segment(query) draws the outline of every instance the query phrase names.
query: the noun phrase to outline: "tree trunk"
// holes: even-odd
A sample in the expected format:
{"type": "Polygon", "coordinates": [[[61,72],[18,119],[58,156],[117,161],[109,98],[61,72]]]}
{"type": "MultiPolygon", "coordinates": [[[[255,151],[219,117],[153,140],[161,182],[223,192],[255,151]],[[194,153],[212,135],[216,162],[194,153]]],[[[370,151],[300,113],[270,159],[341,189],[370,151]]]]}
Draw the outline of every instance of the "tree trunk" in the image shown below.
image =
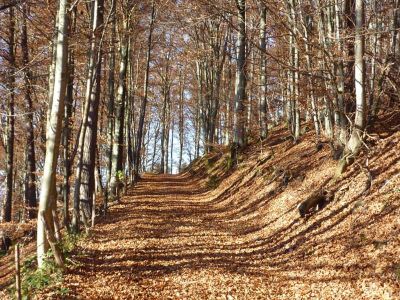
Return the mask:
{"type": "Polygon", "coordinates": [[[135,169],[134,174],[135,172],[135,180],[139,174],[139,169],[141,154],[142,143],[144,122],[145,120],[147,102],[148,94],[149,76],[151,55],[152,43],[152,36],[154,27],[155,15],[155,5],[154,0],[152,0],[151,5],[151,16],[149,30],[147,49],[146,66],[145,74],[144,91],[144,95],[141,104],[139,118],[138,128],[136,140],[135,169]]]}
{"type": "Polygon", "coordinates": [[[235,89],[234,124],[234,138],[232,150],[232,159],[236,160],[238,148],[239,149],[245,146],[245,127],[244,104],[246,97],[246,65],[245,67],[246,59],[246,20],[245,16],[246,4],[245,0],[236,0],[236,4],[238,16],[237,51],[236,80],[235,89]]]}
{"type": "Polygon", "coordinates": [[[15,27],[14,10],[11,6],[9,9],[9,32],[8,51],[9,59],[8,80],[7,87],[10,91],[7,100],[7,106],[6,141],[6,161],[7,165],[6,170],[6,195],[3,210],[3,221],[8,222],[12,221],[12,199],[13,195],[14,173],[14,143],[15,121],[14,111],[15,91],[15,55],[14,51],[15,43],[15,27]]]}
{"type": "Polygon", "coordinates": [[[181,71],[180,73],[180,81],[179,79],[180,84],[179,103],[179,127],[178,125],[179,133],[179,157],[178,168],[178,172],[182,171],[183,148],[184,144],[184,100],[185,94],[184,96],[185,88],[185,81],[184,74],[183,76],[181,71]]]}
{"type": "Polygon", "coordinates": [[[36,218],[36,211],[35,211],[37,203],[36,190],[36,171],[35,148],[34,137],[33,118],[32,114],[33,110],[31,93],[32,77],[29,62],[28,38],[26,21],[27,15],[27,2],[22,5],[22,10],[23,16],[22,20],[21,43],[22,57],[24,68],[24,82],[25,86],[24,88],[25,110],[25,129],[27,136],[25,152],[25,204],[28,211],[27,215],[29,219],[36,218]]]}
{"type": "Polygon", "coordinates": [[[92,30],[91,43],[88,61],[88,71],[86,85],[85,105],[82,119],[82,129],[79,136],[78,155],[78,162],[76,174],[74,197],[73,231],[78,233],[81,214],[84,214],[83,219],[87,220],[91,219],[91,211],[92,199],[94,191],[94,179],[95,157],[96,153],[95,150],[97,139],[97,125],[100,91],[101,67],[101,31],[100,29],[103,25],[103,0],[95,0],[92,4],[92,30]]]}
{"type": "Polygon", "coordinates": [[[124,122],[126,94],[126,83],[128,59],[128,50],[129,40],[128,29],[130,17],[125,15],[125,19],[123,22],[123,30],[120,51],[119,85],[117,92],[117,97],[115,103],[115,119],[113,139],[112,156],[111,181],[110,180],[111,195],[112,197],[119,196],[117,193],[119,188],[118,187],[121,183],[121,177],[123,170],[122,162],[123,160],[123,144],[124,140],[123,136],[124,130],[124,122]]]}
{"type": "MultiPolygon", "coordinates": [[[[70,195],[70,178],[72,174],[71,165],[72,165],[71,148],[71,135],[73,122],[72,117],[74,108],[73,105],[74,80],[75,70],[75,53],[73,48],[69,50],[68,61],[68,79],[65,103],[64,104],[64,117],[63,121],[64,125],[62,131],[62,143],[63,149],[62,153],[63,161],[63,183],[62,187],[63,209],[63,222],[65,227],[69,229],[70,223],[69,209],[70,195]]],[[[72,15],[69,24],[69,31],[71,34],[75,33],[76,25],[76,16],[77,10],[75,6],[71,13],[72,15]]]]}
{"type": "Polygon", "coordinates": [[[107,88],[108,95],[107,112],[107,136],[108,144],[107,177],[107,183],[106,194],[104,198],[103,206],[104,214],[106,214],[107,210],[108,202],[108,198],[110,191],[110,185],[112,174],[112,164],[113,156],[112,158],[113,138],[115,118],[114,113],[115,97],[114,93],[115,67],[115,56],[116,48],[115,50],[116,36],[116,0],[112,2],[111,13],[111,44],[109,58],[109,66],[107,88]]]}
{"type": "Polygon", "coordinates": [[[355,76],[356,106],[356,112],[354,126],[352,130],[352,133],[347,145],[348,149],[355,155],[359,152],[362,141],[362,135],[365,128],[366,113],[365,92],[365,72],[364,49],[365,41],[364,32],[365,16],[364,5],[365,5],[363,0],[356,0],[355,14],[356,14],[354,51],[355,57],[355,76]]]}
{"type": "MultiPolygon", "coordinates": [[[[343,57],[339,56],[336,68],[337,83],[337,87],[338,107],[337,107],[339,115],[339,131],[338,142],[341,144],[345,144],[347,140],[347,121],[345,113],[345,79],[344,62],[343,57]]],[[[339,49],[340,53],[344,56],[344,49],[343,40],[341,40],[341,24],[340,19],[341,21],[340,14],[341,14],[339,5],[338,0],[335,0],[335,16],[336,34],[336,38],[339,44],[339,49]]]]}
{"type": "Polygon", "coordinates": [[[260,12],[260,30],[259,34],[260,44],[260,133],[261,139],[267,138],[268,132],[268,127],[267,120],[268,122],[267,113],[267,88],[266,65],[266,57],[265,53],[267,48],[266,47],[266,25],[267,9],[264,3],[261,3],[260,12]]]}
{"type": "Polygon", "coordinates": [[[54,86],[52,89],[53,99],[48,101],[52,104],[49,107],[49,116],[46,134],[46,151],[44,169],[41,185],[38,219],[37,224],[37,250],[38,268],[44,267],[44,258],[47,251],[46,244],[47,246],[46,237],[53,251],[57,265],[62,266],[63,262],[62,255],[56,243],[54,232],[52,228],[53,221],[52,210],[52,205],[56,200],[52,192],[55,188],[55,179],[57,162],[61,133],[61,128],[64,105],[64,98],[66,90],[66,83],[67,39],[68,35],[67,20],[67,12],[68,0],[60,0],[58,13],[57,30],[57,37],[55,63],[54,86]]]}

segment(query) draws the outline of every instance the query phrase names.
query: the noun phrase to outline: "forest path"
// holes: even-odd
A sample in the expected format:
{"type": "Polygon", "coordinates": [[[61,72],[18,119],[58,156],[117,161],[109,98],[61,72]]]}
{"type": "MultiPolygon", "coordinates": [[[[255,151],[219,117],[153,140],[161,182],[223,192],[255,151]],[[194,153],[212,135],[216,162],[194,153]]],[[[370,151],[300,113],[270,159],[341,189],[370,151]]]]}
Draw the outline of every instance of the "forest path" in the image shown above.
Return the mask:
{"type": "Polygon", "coordinates": [[[260,253],[245,253],[240,240],[236,233],[239,228],[224,217],[224,210],[218,207],[217,202],[211,200],[207,192],[199,187],[199,182],[183,175],[145,175],[135,188],[130,189],[120,204],[112,207],[108,216],[100,220],[89,236],[77,250],[78,255],[72,258],[76,264],[65,277],[65,283],[71,297],[89,299],[214,299],[235,299],[230,296],[240,290],[242,296],[254,299],[256,289],[264,294],[267,290],[260,287],[260,257],[260,253]]]}
{"type": "MultiPolygon", "coordinates": [[[[111,207],[108,215],[98,219],[89,237],[81,240],[71,259],[72,263],[66,271],[64,285],[69,291],[68,296],[60,299],[250,299],[400,299],[399,282],[396,271],[399,254],[399,224],[400,199],[395,192],[388,192],[391,206],[378,211],[363,205],[363,210],[355,211],[353,205],[365,188],[362,174],[357,175],[358,180],[343,180],[341,188],[349,191],[306,221],[299,218],[296,208],[298,198],[304,198],[307,192],[320,184],[333,173],[334,164],[320,163],[313,175],[300,182],[293,181],[288,187],[279,189],[274,183],[266,186],[265,181],[253,177],[260,170],[255,167],[257,160],[248,160],[250,164],[240,166],[232,175],[222,180],[217,188],[209,190],[205,188],[210,178],[191,177],[187,174],[177,175],[144,175],[142,180],[123,197],[120,204],[111,207]],[[274,189],[274,194],[267,193],[269,189],[274,189]]],[[[376,187],[399,171],[399,161],[387,151],[382,158],[391,167],[380,169],[381,175],[375,178],[376,187]]],[[[380,194],[372,193],[362,201],[375,205],[380,194]]],[[[389,190],[397,182],[392,177],[392,184],[385,184],[389,190]]],[[[383,166],[378,159],[375,166],[383,166]]],[[[310,156],[313,161],[323,161],[310,156]]],[[[304,163],[312,165],[311,160],[304,163]]]]}

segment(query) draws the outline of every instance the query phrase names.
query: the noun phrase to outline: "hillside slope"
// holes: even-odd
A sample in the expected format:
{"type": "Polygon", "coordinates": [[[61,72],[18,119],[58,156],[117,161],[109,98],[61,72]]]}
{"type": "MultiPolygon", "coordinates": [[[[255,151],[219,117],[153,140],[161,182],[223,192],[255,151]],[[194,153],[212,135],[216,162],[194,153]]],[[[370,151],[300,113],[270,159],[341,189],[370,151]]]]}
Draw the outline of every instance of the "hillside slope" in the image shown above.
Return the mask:
{"type": "Polygon", "coordinates": [[[74,258],[78,265],[70,269],[65,282],[72,295],[79,295],[84,298],[108,298],[123,299],[127,297],[150,299],[347,299],[400,299],[400,153],[400,131],[374,140],[374,149],[361,155],[340,179],[334,177],[337,163],[330,158],[329,148],[325,146],[321,151],[317,151],[309,133],[304,136],[301,142],[295,145],[285,139],[285,130],[281,128],[276,130],[263,148],[253,144],[241,156],[236,170],[228,170],[230,163],[227,153],[210,155],[195,162],[186,173],[177,176],[145,175],[142,181],[124,197],[121,204],[113,208],[110,215],[96,226],[90,238],[82,243],[74,258]],[[296,206],[319,188],[334,191],[334,199],[323,209],[313,214],[306,220],[300,218],[296,206]],[[368,170],[364,168],[368,156],[368,170]]]}
{"type": "MultiPolygon", "coordinates": [[[[264,146],[252,144],[240,155],[237,168],[230,170],[229,154],[222,151],[202,158],[195,162],[182,175],[144,175],[142,180],[123,197],[121,203],[112,207],[108,216],[100,219],[88,238],[82,240],[71,259],[72,263],[66,271],[64,285],[69,290],[68,299],[312,299],[400,299],[400,131],[380,134],[378,127],[369,139],[370,151],[365,151],[340,179],[334,176],[337,163],[331,159],[329,147],[325,145],[322,150],[317,151],[311,133],[305,134],[299,144],[295,145],[285,138],[287,134],[285,128],[276,128],[264,146]],[[317,191],[323,189],[332,191],[335,198],[322,209],[312,214],[306,219],[301,219],[296,208],[299,203],[317,191]]],[[[58,298],[49,291],[36,297],[58,298]]]]}

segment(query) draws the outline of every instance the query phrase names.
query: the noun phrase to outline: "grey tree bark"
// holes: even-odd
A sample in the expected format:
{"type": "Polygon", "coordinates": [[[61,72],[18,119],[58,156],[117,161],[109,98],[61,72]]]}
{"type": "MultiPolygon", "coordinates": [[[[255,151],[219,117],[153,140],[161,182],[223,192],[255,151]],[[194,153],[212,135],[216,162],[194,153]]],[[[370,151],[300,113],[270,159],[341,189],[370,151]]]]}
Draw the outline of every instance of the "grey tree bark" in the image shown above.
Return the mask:
{"type": "Polygon", "coordinates": [[[265,56],[266,48],[266,29],[267,29],[266,25],[267,9],[264,3],[260,1],[260,30],[259,34],[260,44],[260,108],[259,106],[260,112],[260,133],[261,139],[266,139],[268,134],[268,125],[267,123],[268,119],[267,115],[268,111],[267,94],[267,88],[266,65],[266,54],[265,56]]]}
{"type": "Polygon", "coordinates": [[[107,95],[108,99],[107,108],[107,130],[108,150],[107,173],[107,184],[106,193],[104,197],[103,206],[104,215],[107,213],[108,205],[108,199],[110,192],[110,184],[112,175],[112,162],[113,158],[112,155],[113,139],[115,118],[114,114],[115,96],[115,87],[114,83],[115,79],[115,60],[116,46],[115,48],[116,40],[116,0],[113,0],[110,14],[111,24],[111,31],[110,35],[111,41],[109,59],[108,81],[107,84],[107,95]]]}
{"type": "Polygon", "coordinates": [[[55,61],[54,84],[53,88],[51,88],[53,96],[50,102],[46,135],[46,151],[44,169],[41,186],[38,218],[37,225],[37,251],[38,267],[42,268],[44,264],[44,258],[47,251],[47,239],[51,247],[57,264],[63,267],[63,261],[61,252],[57,246],[53,226],[53,222],[52,207],[56,201],[54,197],[56,168],[61,134],[61,128],[64,105],[64,100],[66,89],[66,85],[67,41],[68,34],[67,19],[67,12],[68,0],[60,0],[59,4],[57,22],[57,37],[55,61]]]}
{"type": "Polygon", "coordinates": [[[121,183],[121,177],[123,170],[122,162],[123,160],[123,149],[124,137],[123,139],[124,128],[126,92],[126,80],[127,76],[129,37],[128,32],[128,28],[130,21],[130,11],[128,14],[124,16],[122,36],[120,47],[120,56],[119,79],[119,84],[114,108],[115,116],[113,140],[112,155],[111,180],[110,181],[110,193],[113,198],[116,196],[119,197],[119,186],[121,183]]]}
{"type": "Polygon", "coordinates": [[[244,104],[246,97],[246,23],[246,18],[245,14],[246,8],[246,0],[235,0],[236,4],[238,19],[237,46],[237,53],[236,76],[235,90],[234,111],[234,122],[233,126],[234,136],[231,156],[234,161],[236,161],[237,155],[237,151],[241,148],[245,146],[245,127],[244,104]]]}
{"type": "Polygon", "coordinates": [[[32,83],[32,76],[29,64],[28,34],[27,29],[27,24],[26,20],[27,16],[27,2],[22,5],[22,12],[23,16],[22,20],[21,41],[22,58],[24,69],[24,82],[25,86],[24,88],[25,110],[25,130],[27,135],[26,139],[25,154],[25,184],[24,182],[25,190],[25,203],[27,210],[27,215],[29,219],[36,218],[37,214],[36,213],[37,200],[36,193],[36,170],[35,147],[34,137],[33,116],[32,93],[31,89],[32,83]]]}
{"type": "Polygon", "coordinates": [[[101,28],[103,25],[103,0],[94,0],[92,3],[92,31],[90,48],[88,60],[88,70],[86,84],[86,88],[84,112],[82,118],[82,129],[80,132],[78,150],[78,162],[76,170],[76,176],[74,194],[74,211],[72,223],[73,231],[78,233],[80,219],[87,220],[91,220],[91,208],[94,190],[94,184],[95,154],[96,156],[95,147],[97,139],[97,125],[100,90],[101,68],[101,58],[102,54],[101,45],[101,28]]]}
{"type": "Polygon", "coordinates": [[[354,124],[350,138],[347,144],[347,148],[355,155],[359,152],[362,142],[362,137],[366,122],[366,112],[365,89],[365,63],[364,59],[365,43],[364,31],[365,23],[365,5],[363,0],[356,0],[355,5],[355,15],[356,19],[355,28],[355,40],[354,47],[355,61],[355,82],[354,80],[356,95],[356,112],[354,124]]]}
{"type": "Polygon", "coordinates": [[[14,49],[15,45],[15,24],[14,7],[9,7],[9,25],[8,48],[8,61],[9,67],[7,71],[8,75],[7,89],[9,90],[9,96],[7,99],[7,110],[6,133],[6,195],[3,208],[2,218],[4,222],[8,222],[12,221],[12,202],[14,178],[14,144],[15,122],[14,108],[15,104],[15,53],[14,49]]]}

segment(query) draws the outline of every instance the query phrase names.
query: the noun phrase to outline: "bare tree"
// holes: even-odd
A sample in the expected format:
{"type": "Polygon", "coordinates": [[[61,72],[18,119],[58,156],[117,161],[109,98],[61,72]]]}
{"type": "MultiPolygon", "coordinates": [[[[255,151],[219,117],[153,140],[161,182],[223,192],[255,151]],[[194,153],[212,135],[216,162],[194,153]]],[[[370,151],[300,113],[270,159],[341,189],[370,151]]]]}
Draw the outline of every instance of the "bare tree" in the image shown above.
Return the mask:
{"type": "Polygon", "coordinates": [[[24,80],[25,88],[24,86],[25,110],[26,110],[25,117],[25,128],[27,136],[25,150],[25,201],[28,211],[27,215],[30,220],[36,217],[36,212],[35,210],[37,205],[36,188],[36,167],[35,150],[34,131],[33,122],[32,87],[31,89],[32,81],[32,76],[29,64],[28,34],[27,29],[27,24],[26,20],[28,11],[27,10],[28,3],[24,3],[22,6],[22,12],[23,16],[22,19],[21,42],[22,57],[24,69],[24,80]]]}
{"type": "Polygon", "coordinates": [[[54,228],[53,223],[52,207],[56,201],[54,195],[56,170],[61,134],[61,128],[64,105],[64,100],[66,89],[66,81],[67,75],[66,71],[67,55],[67,38],[68,34],[67,17],[67,12],[68,0],[60,0],[57,18],[57,42],[55,46],[54,79],[54,85],[51,87],[53,99],[49,99],[49,107],[48,120],[46,134],[46,150],[44,170],[41,186],[39,208],[37,226],[37,251],[38,267],[42,268],[44,264],[45,253],[47,252],[47,240],[52,249],[56,262],[59,266],[63,265],[62,255],[56,243],[54,228]]]}
{"type": "Polygon", "coordinates": [[[12,221],[12,205],[13,195],[14,173],[14,143],[15,121],[15,112],[14,108],[15,102],[15,48],[15,22],[14,7],[9,7],[9,25],[8,48],[8,77],[7,88],[8,92],[7,103],[6,139],[6,159],[7,163],[6,172],[6,195],[3,207],[3,221],[8,222],[12,221]]]}
{"type": "Polygon", "coordinates": [[[246,4],[245,0],[236,0],[236,4],[238,20],[237,45],[237,53],[236,76],[235,91],[234,114],[234,136],[232,148],[232,155],[233,160],[236,160],[238,149],[245,146],[245,128],[244,104],[246,96],[246,16],[246,4]]]}

